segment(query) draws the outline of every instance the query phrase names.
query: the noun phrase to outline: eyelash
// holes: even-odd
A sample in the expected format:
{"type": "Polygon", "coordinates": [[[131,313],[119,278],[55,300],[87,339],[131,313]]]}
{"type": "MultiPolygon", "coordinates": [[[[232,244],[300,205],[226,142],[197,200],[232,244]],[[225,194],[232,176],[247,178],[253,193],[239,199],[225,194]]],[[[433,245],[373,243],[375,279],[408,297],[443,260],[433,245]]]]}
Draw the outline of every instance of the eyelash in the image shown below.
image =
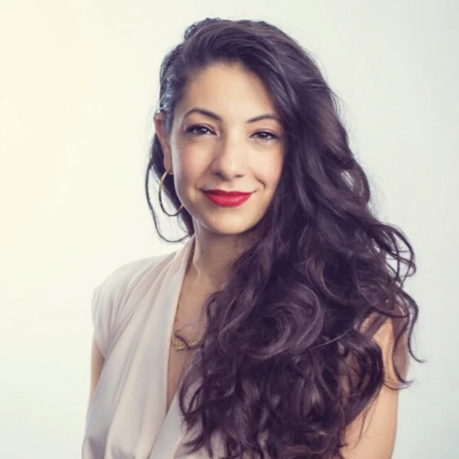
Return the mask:
{"type": "MultiPolygon", "coordinates": [[[[199,129],[205,129],[211,132],[211,130],[205,126],[201,125],[193,125],[186,130],[186,132],[197,135],[201,135],[199,133],[193,132],[194,130],[199,129]]],[[[270,141],[273,140],[278,139],[278,136],[275,135],[267,131],[259,131],[254,134],[267,134],[272,137],[268,138],[265,136],[260,139],[262,140],[270,141]]]]}

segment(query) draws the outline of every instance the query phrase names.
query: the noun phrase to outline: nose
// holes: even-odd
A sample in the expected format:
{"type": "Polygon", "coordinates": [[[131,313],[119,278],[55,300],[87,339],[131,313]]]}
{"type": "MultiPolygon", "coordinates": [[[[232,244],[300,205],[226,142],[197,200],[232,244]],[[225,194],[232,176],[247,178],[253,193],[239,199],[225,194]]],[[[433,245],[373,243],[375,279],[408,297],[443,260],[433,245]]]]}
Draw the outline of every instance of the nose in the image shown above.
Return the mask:
{"type": "Polygon", "coordinates": [[[224,135],[221,139],[215,146],[214,156],[211,167],[211,171],[228,181],[244,176],[246,173],[248,165],[248,153],[247,148],[242,137],[236,134],[231,135],[224,135]]]}

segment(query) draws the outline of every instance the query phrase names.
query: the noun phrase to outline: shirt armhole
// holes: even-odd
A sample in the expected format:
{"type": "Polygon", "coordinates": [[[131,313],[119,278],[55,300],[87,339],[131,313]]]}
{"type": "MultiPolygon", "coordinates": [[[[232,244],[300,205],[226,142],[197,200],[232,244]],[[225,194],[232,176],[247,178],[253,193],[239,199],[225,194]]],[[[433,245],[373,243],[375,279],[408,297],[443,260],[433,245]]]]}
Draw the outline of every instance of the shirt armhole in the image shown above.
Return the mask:
{"type": "Polygon", "coordinates": [[[107,355],[108,345],[110,337],[109,316],[112,304],[112,300],[107,295],[103,288],[104,286],[104,282],[96,287],[93,291],[91,307],[92,311],[92,319],[94,331],[94,336],[102,355],[105,359],[107,355]]]}

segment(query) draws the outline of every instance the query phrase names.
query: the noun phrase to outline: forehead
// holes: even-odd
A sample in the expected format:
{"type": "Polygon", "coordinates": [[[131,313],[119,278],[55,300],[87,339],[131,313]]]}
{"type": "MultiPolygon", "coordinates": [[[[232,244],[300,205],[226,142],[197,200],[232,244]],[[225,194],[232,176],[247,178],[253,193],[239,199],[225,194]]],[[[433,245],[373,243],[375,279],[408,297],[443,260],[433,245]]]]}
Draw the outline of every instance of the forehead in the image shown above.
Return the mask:
{"type": "Polygon", "coordinates": [[[272,96],[267,89],[262,81],[256,74],[245,69],[240,64],[217,63],[209,66],[193,75],[188,82],[181,100],[177,106],[177,113],[183,113],[193,106],[198,105],[225,115],[234,116],[238,114],[245,118],[267,111],[277,114],[272,96]]]}

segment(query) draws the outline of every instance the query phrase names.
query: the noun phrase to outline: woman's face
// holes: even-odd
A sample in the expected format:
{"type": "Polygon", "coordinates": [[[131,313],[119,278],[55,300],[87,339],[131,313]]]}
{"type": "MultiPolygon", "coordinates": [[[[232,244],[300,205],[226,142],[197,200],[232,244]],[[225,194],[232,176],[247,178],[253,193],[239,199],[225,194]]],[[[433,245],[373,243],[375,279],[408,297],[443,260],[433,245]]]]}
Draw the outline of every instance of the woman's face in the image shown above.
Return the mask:
{"type": "Polygon", "coordinates": [[[202,70],[188,84],[184,96],[176,107],[170,136],[166,136],[160,118],[155,119],[156,130],[164,152],[164,166],[174,177],[175,189],[180,200],[193,218],[195,232],[198,225],[211,232],[223,235],[235,235],[248,231],[258,223],[264,215],[272,199],[280,178],[285,154],[284,147],[284,134],[280,119],[268,92],[257,76],[244,70],[239,66],[219,63],[202,70]],[[250,194],[248,199],[237,206],[227,202],[217,202],[205,190],[239,191],[250,194]]]}

